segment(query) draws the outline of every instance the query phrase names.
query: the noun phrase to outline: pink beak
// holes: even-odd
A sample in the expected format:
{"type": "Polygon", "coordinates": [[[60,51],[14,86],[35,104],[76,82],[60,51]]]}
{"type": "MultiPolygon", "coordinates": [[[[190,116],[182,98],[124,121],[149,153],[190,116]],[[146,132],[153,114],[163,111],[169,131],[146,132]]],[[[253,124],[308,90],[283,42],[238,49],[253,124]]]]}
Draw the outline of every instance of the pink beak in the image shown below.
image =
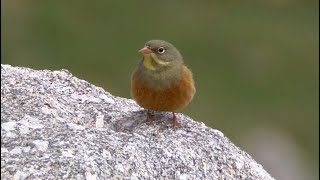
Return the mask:
{"type": "Polygon", "coordinates": [[[137,52],[139,52],[143,54],[150,54],[152,51],[147,47],[145,47],[141,49],[137,52]]]}

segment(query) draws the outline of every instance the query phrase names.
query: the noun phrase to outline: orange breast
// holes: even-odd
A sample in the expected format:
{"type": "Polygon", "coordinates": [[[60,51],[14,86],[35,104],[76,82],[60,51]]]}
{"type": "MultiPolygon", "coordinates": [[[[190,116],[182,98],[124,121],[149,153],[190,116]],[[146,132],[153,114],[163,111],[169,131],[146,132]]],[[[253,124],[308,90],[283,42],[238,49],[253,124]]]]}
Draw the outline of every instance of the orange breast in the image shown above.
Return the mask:
{"type": "Polygon", "coordinates": [[[174,112],[183,108],[189,104],[193,97],[195,93],[195,89],[191,71],[184,65],[181,72],[181,79],[169,87],[165,89],[155,89],[151,87],[145,83],[140,81],[136,74],[133,74],[132,77],[131,94],[133,98],[141,107],[152,110],[159,111],[169,111],[174,112]]]}

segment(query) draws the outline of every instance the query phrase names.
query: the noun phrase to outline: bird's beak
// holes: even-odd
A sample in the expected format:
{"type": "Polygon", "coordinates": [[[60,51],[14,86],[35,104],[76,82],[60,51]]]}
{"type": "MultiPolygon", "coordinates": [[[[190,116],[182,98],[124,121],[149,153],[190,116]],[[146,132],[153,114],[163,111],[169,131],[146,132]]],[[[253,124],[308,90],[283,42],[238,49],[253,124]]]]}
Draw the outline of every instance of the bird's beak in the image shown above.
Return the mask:
{"type": "Polygon", "coordinates": [[[151,49],[148,48],[148,47],[144,47],[137,52],[139,52],[143,54],[150,54],[152,52],[151,49]]]}

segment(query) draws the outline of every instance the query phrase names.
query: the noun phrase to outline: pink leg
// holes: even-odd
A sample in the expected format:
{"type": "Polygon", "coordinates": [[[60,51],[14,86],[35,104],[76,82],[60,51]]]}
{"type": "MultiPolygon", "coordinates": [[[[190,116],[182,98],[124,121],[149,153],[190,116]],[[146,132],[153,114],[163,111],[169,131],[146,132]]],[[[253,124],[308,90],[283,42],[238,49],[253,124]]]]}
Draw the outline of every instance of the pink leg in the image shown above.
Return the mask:
{"type": "Polygon", "coordinates": [[[172,121],[174,130],[175,129],[177,128],[175,127],[181,127],[181,124],[177,121],[176,116],[174,112],[172,112],[173,116],[172,121]]]}
{"type": "Polygon", "coordinates": [[[152,120],[152,116],[149,110],[147,110],[147,116],[146,120],[147,124],[151,124],[152,120]]]}

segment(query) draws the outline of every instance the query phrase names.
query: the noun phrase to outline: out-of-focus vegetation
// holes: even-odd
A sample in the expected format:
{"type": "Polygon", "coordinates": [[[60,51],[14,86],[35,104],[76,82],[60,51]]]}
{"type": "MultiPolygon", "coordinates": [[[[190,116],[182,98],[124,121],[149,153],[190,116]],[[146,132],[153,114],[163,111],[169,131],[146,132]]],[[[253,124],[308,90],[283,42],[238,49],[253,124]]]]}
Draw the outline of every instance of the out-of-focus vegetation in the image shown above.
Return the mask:
{"type": "MultiPolygon", "coordinates": [[[[102,1],[98,0],[88,1],[42,1],[30,0],[28,1],[1,1],[1,63],[40,69],[67,69],[76,76],[103,88],[115,95],[130,98],[130,73],[141,58],[137,52],[149,39],[163,39],[173,43],[182,53],[188,66],[192,69],[196,81],[197,93],[193,101],[183,112],[197,120],[205,122],[209,126],[220,130],[236,144],[247,151],[246,146],[241,143],[244,137],[255,128],[264,126],[275,127],[291,137],[303,153],[301,157],[309,164],[312,177],[318,177],[319,159],[319,114],[318,110],[319,104],[319,67],[319,10],[318,1],[314,0],[299,1],[295,0],[221,1],[208,0],[204,1],[102,1]]],[[[277,147],[269,147],[276,152],[277,147]]]]}

